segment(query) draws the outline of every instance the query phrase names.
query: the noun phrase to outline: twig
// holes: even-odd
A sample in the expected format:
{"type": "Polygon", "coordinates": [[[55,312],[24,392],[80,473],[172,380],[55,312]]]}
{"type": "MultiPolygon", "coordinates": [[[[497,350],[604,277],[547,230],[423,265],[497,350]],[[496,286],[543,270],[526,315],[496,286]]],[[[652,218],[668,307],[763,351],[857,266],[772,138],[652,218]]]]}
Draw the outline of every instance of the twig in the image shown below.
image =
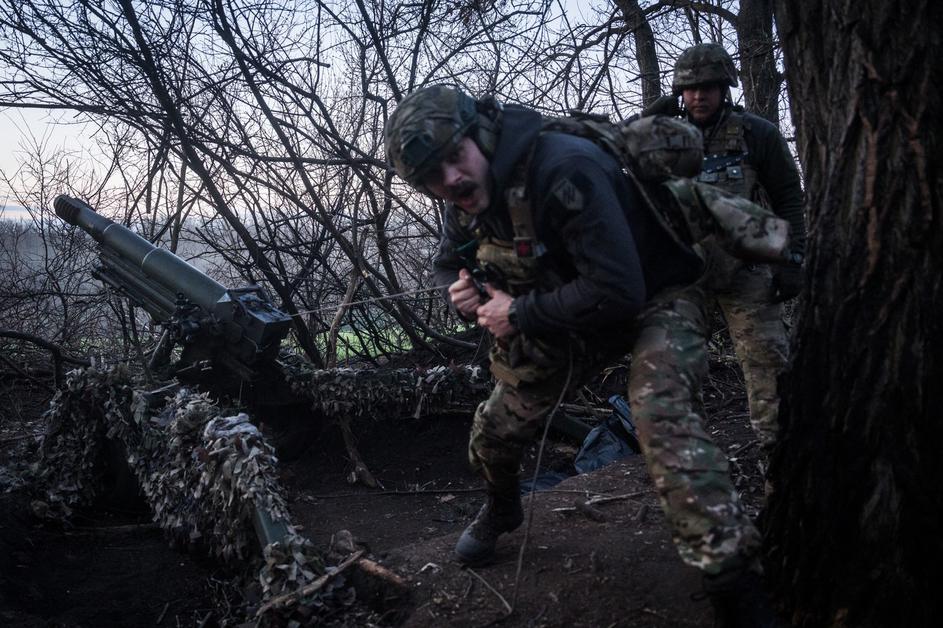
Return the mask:
{"type": "MultiPolygon", "coordinates": [[[[306,496],[307,498],[314,499],[348,498],[368,496],[410,496],[428,494],[473,493],[484,492],[486,488],[477,488],[430,489],[402,490],[395,489],[372,492],[353,492],[330,494],[315,494],[306,496]]],[[[589,492],[584,489],[547,489],[538,491],[543,494],[576,494],[585,495],[589,492]]],[[[611,497],[607,495],[599,493],[594,497],[611,497]]]]}
{"type": "Polygon", "coordinates": [[[575,404],[561,404],[560,409],[564,411],[576,415],[585,415],[597,417],[605,417],[612,413],[612,410],[604,407],[599,407],[587,405],[575,404]]]}
{"type": "Polygon", "coordinates": [[[371,492],[344,493],[330,494],[315,494],[306,497],[314,499],[351,498],[355,497],[374,496],[410,496],[428,494],[470,493],[484,492],[486,488],[458,488],[454,489],[428,489],[406,490],[386,490],[371,492]]]}
{"type": "Polygon", "coordinates": [[[333,572],[324,574],[311,583],[294,592],[288,593],[274,598],[265,604],[257,611],[256,616],[260,617],[271,608],[278,607],[283,607],[302,598],[307,597],[315,593],[319,590],[332,578],[355,564],[365,552],[365,550],[359,550],[341,563],[335,568],[333,572]]]}
{"type": "Polygon", "coordinates": [[[744,444],[740,446],[728,455],[728,458],[735,458],[745,451],[756,445],[759,442],[755,439],[753,439],[744,444]]]}
{"type": "Polygon", "coordinates": [[[121,525],[111,526],[103,526],[83,527],[75,526],[70,532],[66,532],[66,535],[81,535],[104,536],[109,536],[126,533],[132,533],[159,530],[159,526],[155,523],[151,522],[146,523],[121,525]]]}
{"type": "MultiPolygon", "coordinates": [[[[568,343],[568,369],[566,378],[556,402],[546,420],[539,448],[531,486],[536,485],[548,433],[553,417],[563,400],[571,381],[573,369],[572,343],[568,343]]],[[[527,520],[518,556],[514,584],[514,592],[511,605],[508,610],[508,615],[512,614],[518,598],[520,579],[522,570],[524,554],[526,549],[533,521],[535,492],[529,494],[527,520]]]]}
{"type": "Polygon", "coordinates": [[[577,500],[575,503],[576,510],[580,511],[590,519],[597,522],[606,522],[606,515],[600,510],[592,505],[587,501],[581,500],[577,500]]]}
{"type": "Polygon", "coordinates": [[[471,591],[474,585],[474,581],[470,579],[469,578],[468,583],[468,584],[464,591],[462,595],[462,599],[463,601],[467,598],[471,591]]]}
{"type": "Polygon", "coordinates": [[[645,495],[651,491],[646,490],[638,491],[632,493],[610,496],[602,496],[602,495],[591,498],[588,503],[593,505],[607,502],[623,500],[632,500],[645,495]]]}
{"type": "Polygon", "coordinates": [[[407,583],[402,577],[390,570],[374,561],[365,558],[361,558],[358,563],[358,568],[368,576],[385,581],[389,585],[393,586],[397,588],[404,589],[408,587],[407,583]]]}
{"type": "MultiPolygon", "coordinates": [[[[627,500],[631,501],[648,493],[648,491],[638,491],[633,493],[611,496],[596,496],[583,502],[577,502],[585,505],[583,506],[594,506],[598,504],[622,500],[627,500]]],[[[552,509],[552,512],[574,512],[583,509],[578,506],[572,506],[570,507],[561,507],[552,509]]]]}
{"type": "Polygon", "coordinates": [[[0,440],[0,444],[5,444],[22,440],[32,437],[41,436],[37,433],[28,433],[15,436],[7,437],[0,440]]]}
{"type": "Polygon", "coordinates": [[[17,372],[19,375],[44,387],[51,392],[55,392],[55,387],[51,386],[48,384],[31,375],[5,356],[0,355],[0,359],[6,364],[17,372]]]}
{"type": "Polygon", "coordinates": [[[160,614],[156,620],[155,624],[159,626],[162,622],[170,606],[170,602],[166,602],[160,614]]]}
{"type": "Polygon", "coordinates": [[[689,620],[676,617],[670,617],[666,615],[655,610],[646,607],[640,609],[642,613],[645,613],[659,618],[665,621],[674,623],[678,623],[678,622],[690,625],[695,625],[695,623],[689,620]]]}
{"type": "Polygon", "coordinates": [[[65,352],[63,348],[57,344],[40,337],[30,334],[9,329],[0,329],[0,337],[5,337],[22,340],[31,343],[49,351],[53,359],[54,365],[54,380],[57,388],[61,383],[62,377],[62,364],[67,363],[82,366],[90,366],[89,360],[73,357],[65,352]]]}
{"type": "Polygon", "coordinates": [[[513,612],[512,607],[501,593],[499,592],[481,576],[475,572],[472,568],[466,567],[465,570],[472,574],[476,578],[490,591],[496,596],[497,596],[504,606],[507,611],[507,615],[509,615],[513,612]]]}
{"type": "Polygon", "coordinates": [[[354,464],[354,474],[357,480],[371,488],[376,488],[378,485],[376,480],[371,473],[360,455],[356,445],[356,441],[351,428],[349,417],[341,417],[338,422],[348,454],[351,460],[354,464]]]}
{"type": "Polygon", "coordinates": [[[347,290],[340,306],[335,313],[333,319],[329,328],[327,349],[325,353],[326,357],[326,368],[332,368],[336,366],[337,356],[337,340],[343,318],[349,308],[358,287],[359,287],[362,275],[359,269],[355,267],[351,272],[347,290]]]}

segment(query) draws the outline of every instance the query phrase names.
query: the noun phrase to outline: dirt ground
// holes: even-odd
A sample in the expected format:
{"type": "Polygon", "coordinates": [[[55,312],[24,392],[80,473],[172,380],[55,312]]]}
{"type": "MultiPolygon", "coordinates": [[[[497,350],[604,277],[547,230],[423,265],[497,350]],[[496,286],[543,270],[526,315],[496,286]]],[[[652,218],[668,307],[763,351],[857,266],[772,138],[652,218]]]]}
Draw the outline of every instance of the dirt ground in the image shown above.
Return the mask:
{"type": "MultiPolygon", "coordinates": [[[[484,498],[476,478],[468,470],[464,459],[470,415],[457,414],[418,419],[379,418],[353,424],[362,456],[383,488],[371,489],[346,481],[351,469],[338,428],[324,426],[312,447],[282,465],[295,519],[316,544],[326,548],[348,533],[373,559],[405,578],[411,591],[406,602],[386,611],[384,622],[411,627],[468,626],[710,626],[710,604],[700,596],[700,577],[677,557],[641,456],[632,456],[590,474],[575,476],[524,501],[533,523],[503,537],[493,564],[464,570],[451,559],[451,547],[484,498]],[[613,498],[588,509],[576,504],[600,495],[613,498]],[[524,543],[523,560],[518,574],[518,556],[524,543]]],[[[143,504],[100,504],[76,518],[73,530],[41,526],[31,516],[23,489],[0,496],[0,626],[43,626],[105,628],[123,626],[211,626],[229,614],[226,605],[239,596],[233,589],[231,574],[208,559],[169,548],[143,504]]],[[[734,476],[748,506],[755,515],[763,499],[756,444],[747,422],[746,402],[738,372],[729,355],[714,353],[705,397],[710,431],[733,458],[734,476]]],[[[28,457],[42,425],[38,419],[45,391],[6,381],[0,391],[0,467],[10,469],[28,457]]],[[[543,466],[562,471],[570,467],[578,444],[554,436],[548,443],[543,466]]],[[[528,452],[527,478],[532,474],[537,445],[528,452]]]]}

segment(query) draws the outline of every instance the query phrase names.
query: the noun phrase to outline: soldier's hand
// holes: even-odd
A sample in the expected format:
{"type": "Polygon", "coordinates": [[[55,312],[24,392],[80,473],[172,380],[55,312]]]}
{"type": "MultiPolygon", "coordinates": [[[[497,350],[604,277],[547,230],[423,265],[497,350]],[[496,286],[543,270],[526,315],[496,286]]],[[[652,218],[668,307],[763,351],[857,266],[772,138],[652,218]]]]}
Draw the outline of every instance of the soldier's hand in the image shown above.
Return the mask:
{"type": "Polygon", "coordinates": [[[508,314],[513,298],[507,293],[493,287],[489,284],[484,285],[491,298],[477,308],[477,323],[487,329],[498,339],[505,338],[517,330],[509,321],[508,314]]]}
{"type": "Polygon", "coordinates": [[[780,303],[795,297],[800,293],[802,286],[802,270],[800,266],[796,265],[784,265],[774,271],[772,282],[772,303],[780,303]]]}
{"type": "Polygon", "coordinates": [[[461,269],[459,272],[459,279],[450,285],[448,289],[450,300],[453,306],[462,317],[468,320],[475,320],[476,316],[476,311],[481,303],[481,297],[467,269],[461,269]]]}
{"type": "Polygon", "coordinates": [[[641,115],[643,117],[654,115],[664,115],[676,117],[681,115],[681,111],[677,96],[669,95],[662,95],[642,110],[641,115]]]}

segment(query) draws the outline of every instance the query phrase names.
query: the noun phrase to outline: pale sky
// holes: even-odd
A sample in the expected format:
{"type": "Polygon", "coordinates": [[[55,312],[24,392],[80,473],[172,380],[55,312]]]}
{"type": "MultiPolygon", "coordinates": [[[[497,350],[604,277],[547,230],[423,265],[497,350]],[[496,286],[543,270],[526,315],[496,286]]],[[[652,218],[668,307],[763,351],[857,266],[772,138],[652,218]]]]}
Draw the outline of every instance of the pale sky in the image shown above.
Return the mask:
{"type": "MultiPolygon", "coordinates": [[[[13,178],[23,163],[26,151],[38,144],[43,145],[49,153],[58,149],[79,150],[83,148],[83,130],[81,126],[74,124],[76,114],[65,111],[45,111],[38,109],[17,109],[0,107],[0,170],[7,178],[13,178]]],[[[578,22],[584,14],[588,17],[596,0],[589,2],[585,0],[557,0],[558,5],[574,21],[578,22]]],[[[0,178],[0,209],[7,204],[13,204],[8,189],[2,178],[0,178]]]]}
{"type": "MultiPolygon", "coordinates": [[[[39,146],[44,146],[46,151],[52,152],[59,149],[78,150],[82,148],[82,133],[84,126],[76,123],[75,113],[60,111],[46,111],[39,109],[0,108],[0,170],[5,176],[14,180],[30,149],[39,146]]],[[[0,207],[7,204],[15,204],[10,197],[9,191],[4,180],[0,179],[0,207]]]]}
{"type": "MultiPolygon", "coordinates": [[[[66,111],[44,111],[40,109],[0,108],[0,170],[6,177],[14,180],[28,153],[37,146],[44,146],[44,153],[51,154],[60,149],[80,152],[83,148],[83,126],[75,123],[75,113],[66,111]]],[[[583,14],[589,15],[595,2],[589,2],[578,0],[557,0],[558,6],[562,8],[572,21],[579,22],[583,14]]],[[[15,205],[5,181],[0,177],[0,211],[7,205],[15,205]]],[[[4,214],[3,218],[13,218],[8,209],[4,214]]]]}

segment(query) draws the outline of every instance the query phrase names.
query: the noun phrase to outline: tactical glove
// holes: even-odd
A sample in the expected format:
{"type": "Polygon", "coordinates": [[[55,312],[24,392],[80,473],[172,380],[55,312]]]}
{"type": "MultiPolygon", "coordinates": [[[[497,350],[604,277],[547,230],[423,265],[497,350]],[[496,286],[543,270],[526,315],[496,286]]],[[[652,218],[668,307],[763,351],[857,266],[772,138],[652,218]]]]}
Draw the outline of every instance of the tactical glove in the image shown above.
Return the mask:
{"type": "Polygon", "coordinates": [[[663,115],[676,117],[682,115],[677,96],[671,95],[662,95],[641,111],[641,116],[644,117],[655,115],[663,115]]]}
{"type": "Polygon", "coordinates": [[[775,270],[772,279],[772,303],[780,303],[795,297],[800,293],[802,286],[802,271],[801,266],[792,264],[782,266],[775,270]]]}

